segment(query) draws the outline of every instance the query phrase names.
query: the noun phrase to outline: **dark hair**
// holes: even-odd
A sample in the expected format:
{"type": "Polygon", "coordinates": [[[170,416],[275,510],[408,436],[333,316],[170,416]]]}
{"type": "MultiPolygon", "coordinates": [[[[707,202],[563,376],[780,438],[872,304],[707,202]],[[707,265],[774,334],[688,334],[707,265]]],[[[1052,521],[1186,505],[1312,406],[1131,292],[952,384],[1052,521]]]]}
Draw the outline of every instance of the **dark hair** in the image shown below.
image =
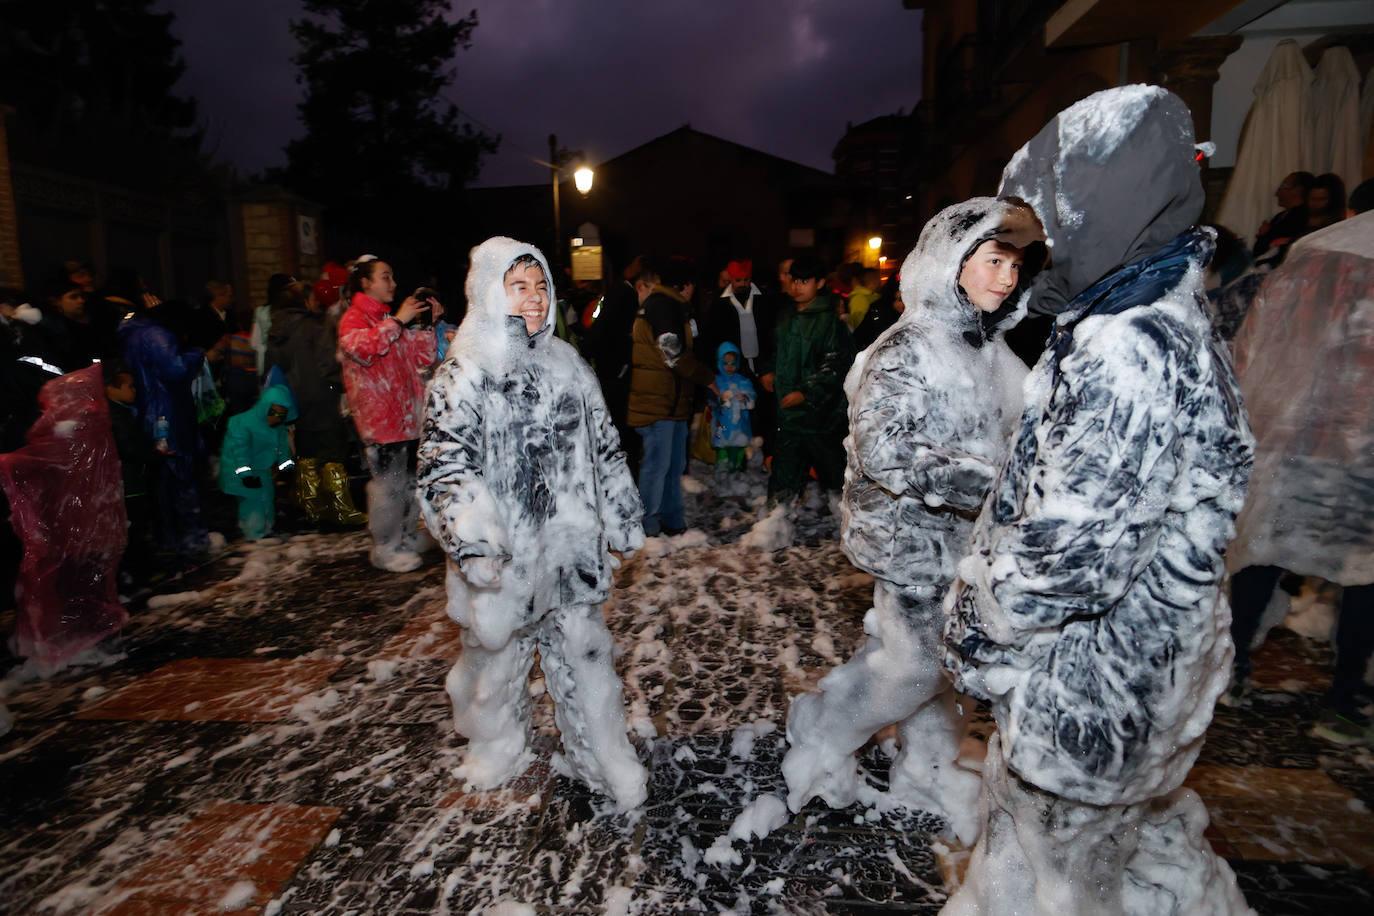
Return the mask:
{"type": "Polygon", "coordinates": [[[1297,171],[1288,176],[1294,179],[1295,185],[1303,191],[1304,198],[1316,182],[1316,178],[1312,173],[1305,171],[1297,171]]]}
{"type": "Polygon", "coordinates": [[[281,273],[275,273],[269,277],[267,288],[267,303],[269,306],[277,304],[280,300],[282,291],[290,284],[295,282],[295,278],[289,274],[281,273]]]}
{"type": "Polygon", "coordinates": [[[672,256],[665,264],[659,276],[660,281],[663,285],[680,292],[688,285],[694,283],[694,264],[690,259],[679,256],[672,256]]]}
{"type": "Polygon", "coordinates": [[[790,276],[795,280],[805,280],[825,279],[828,273],[826,264],[817,256],[810,254],[801,254],[794,258],[790,270],[790,276]]]}
{"type": "Polygon", "coordinates": [[[1348,207],[1357,214],[1364,213],[1374,208],[1374,178],[1367,179],[1356,187],[1350,194],[1348,200],[1348,207]]]}
{"type": "Polygon", "coordinates": [[[344,309],[351,307],[353,295],[362,291],[362,283],[365,279],[370,280],[376,264],[382,260],[376,256],[369,254],[364,254],[348,265],[348,276],[340,291],[340,301],[344,309]]]}
{"type": "Polygon", "coordinates": [[[45,281],[43,288],[45,297],[49,299],[58,299],[71,290],[81,290],[81,285],[71,280],[70,272],[64,266],[50,272],[45,281]]]}
{"type": "Polygon", "coordinates": [[[143,294],[146,289],[146,285],[137,270],[126,267],[116,267],[109,270],[107,278],[102,290],[104,296],[122,299],[132,304],[134,310],[141,310],[143,306],[143,294]]]}
{"type": "Polygon", "coordinates": [[[526,268],[530,266],[535,266],[540,267],[542,273],[543,268],[538,259],[532,254],[527,253],[519,256],[512,261],[503,275],[503,277],[508,276],[514,271],[520,268],[526,268]]]}
{"type": "Polygon", "coordinates": [[[1346,204],[1346,192],[1344,184],[1340,177],[1332,173],[1324,173],[1316,178],[1309,192],[1318,189],[1326,189],[1329,194],[1329,203],[1325,213],[1334,215],[1338,219],[1344,219],[1346,204]]]}
{"type": "Polygon", "coordinates": [[[290,306],[294,305],[303,307],[307,305],[313,290],[311,284],[304,281],[292,280],[280,290],[277,300],[282,306],[290,306]]]}
{"type": "Polygon", "coordinates": [[[212,279],[204,283],[204,300],[207,305],[223,293],[232,289],[231,284],[220,280],[212,279]]]}
{"type": "Polygon", "coordinates": [[[660,282],[662,278],[662,266],[658,259],[642,255],[636,259],[639,263],[639,272],[632,282],[660,282]]]}

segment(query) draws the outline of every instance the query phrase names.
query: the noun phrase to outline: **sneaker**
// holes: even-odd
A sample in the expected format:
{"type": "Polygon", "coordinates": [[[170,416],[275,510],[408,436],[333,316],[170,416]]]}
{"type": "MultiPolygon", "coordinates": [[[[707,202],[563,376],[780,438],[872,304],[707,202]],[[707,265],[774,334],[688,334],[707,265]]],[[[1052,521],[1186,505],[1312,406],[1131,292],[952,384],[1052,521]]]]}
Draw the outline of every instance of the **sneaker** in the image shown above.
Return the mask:
{"type": "Polygon", "coordinates": [[[1368,718],[1353,714],[1344,714],[1329,708],[1324,710],[1313,729],[1313,734],[1333,743],[1344,746],[1367,745],[1374,745],[1374,730],[1368,718]]]}

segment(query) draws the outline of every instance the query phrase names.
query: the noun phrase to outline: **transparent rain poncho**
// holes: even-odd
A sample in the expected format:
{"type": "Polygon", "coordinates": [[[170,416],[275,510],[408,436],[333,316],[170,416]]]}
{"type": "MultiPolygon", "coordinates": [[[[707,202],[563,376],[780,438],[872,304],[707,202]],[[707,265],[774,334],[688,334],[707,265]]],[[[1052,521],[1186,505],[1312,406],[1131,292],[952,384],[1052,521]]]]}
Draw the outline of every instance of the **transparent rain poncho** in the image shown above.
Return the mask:
{"type": "Polygon", "coordinates": [[[1374,230],[1374,213],[1366,213],[1301,239],[1263,285],[1235,342],[1235,361],[1244,400],[1257,442],[1251,484],[1226,561],[1233,571],[1252,565],[1273,565],[1347,586],[1374,582],[1374,395],[1374,230]]]}
{"type": "Polygon", "coordinates": [[[17,586],[16,646],[18,654],[48,666],[58,666],[117,631],[128,617],[116,596],[116,571],[127,540],[122,480],[99,363],[49,381],[38,394],[42,415],[28,433],[28,446],[0,456],[0,482],[10,503],[14,528],[24,547],[17,586]]]}

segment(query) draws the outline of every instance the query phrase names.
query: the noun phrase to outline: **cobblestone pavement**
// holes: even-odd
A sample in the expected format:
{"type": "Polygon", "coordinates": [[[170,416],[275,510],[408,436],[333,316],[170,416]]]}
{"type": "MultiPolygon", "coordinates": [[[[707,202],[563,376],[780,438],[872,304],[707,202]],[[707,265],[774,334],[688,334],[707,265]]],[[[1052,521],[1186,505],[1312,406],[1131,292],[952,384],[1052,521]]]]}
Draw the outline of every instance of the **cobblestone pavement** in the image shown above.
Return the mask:
{"type": "MultiPolygon", "coordinates": [[[[541,913],[937,913],[964,857],[932,815],[811,806],[763,840],[730,842],[730,825],[751,800],[783,791],[779,767],[788,696],[807,688],[855,649],[872,582],[845,562],[823,509],[813,512],[795,547],[770,555],[747,553],[733,543],[748,525],[750,500],[720,503],[695,493],[697,533],[654,544],[623,568],[607,612],[617,644],[634,742],[652,774],[649,802],[624,816],[558,773],[557,738],[540,676],[533,676],[538,758],[529,771],[498,793],[466,793],[451,773],[463,754],[441,684],[459,648],[456,628],[443,614],[443,571],[438,562],[407,575],[382,574],[367,566],[365,538],[356,534],[296,536],[283,544],[235,549],[137,610],[105,664],[71,669],[48,681],[10,682],[15,728],[0,741],[0,908],[9,913],[197,914],[467,913],[514,901],[541,913]]],[[[1256,691],[1245,709],[1220,709],[1191,782],[1212,811],[1211,840],[1233,866],[1250,903],[1262,914],[1374,913],[1374,760],[1368,750],[1336,748],[1308,734],[1331,663],[1326,648],[1278,630],[1256,661],[1256,691]]],[[[881,787],[888,758],[878,742],[863,754],[869,780],[881,787]]]]}

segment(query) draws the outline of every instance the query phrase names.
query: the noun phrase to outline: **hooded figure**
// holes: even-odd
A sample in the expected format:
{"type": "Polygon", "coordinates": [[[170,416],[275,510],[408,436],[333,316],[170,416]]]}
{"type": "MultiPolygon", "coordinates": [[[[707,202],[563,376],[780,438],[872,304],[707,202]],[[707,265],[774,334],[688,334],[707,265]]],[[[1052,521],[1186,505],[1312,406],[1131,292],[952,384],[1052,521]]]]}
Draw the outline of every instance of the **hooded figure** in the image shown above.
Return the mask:
{"type": "Polygon", "coordinates": [[[1020,384],[1026,368],[1003,341],[1000,333],[1024,315],[1025,286],[1044,248],[1034,218],[1023,205],[989,198],[976,198],[943,210],[928,223],[901,270],[903,299],[913,305],[859,357],[846,378],[850,428],[842,507],[842,546],[855,565],[876,577],[874,605],[863,621],[868,640],[855,656],[820,682],[820,692],[794,698],[786,731],[791,747],[783,763],[790,809],[797,811],[816,794],[834,808],[854,803],[862,786],[852,754],[883,726],[898,722],[901,751],[891,769],[891,799],[943,815],[964,843],[976,837],[978,776],[954,765],[964,728],[943,666],[941,601],[966,546],[973,520],[1003,459],[1021,406],[1020,384]],[[959,282],[965,263],[989,240],[1027,251],[1031,263],[1009,277],[1009,293],[994,311],[981,310],[959,282]]]}
{"type": "Polygon", "coordinates": [[[744,373],[744,361],[740,348],[727,340],[719,345],[716,352],[716,387],[720,394],[719,398],[712,396],[711,427],[711,444],[717,451],[717,469],[740,470],[746,455],[745,449],[752,441],[751,411],[757,402],[757,394],[753,384],[744,373]]]}
{"type": "Polygon", "coordinates": [[[979,517],[949,601],[946,641],[958,688],[990,703],[999,728],[984,765],[983,830],[963,884],[944,913],[1020,913],[1032,898],[1038,913],[1215,913],[1245,911],[1233,876],[1202,836],[1208,817],[1197,794],[1179,788],[1200,749],[1215,701],[1227,684],[1231,652],[1222,558],[1243,499],[1254,444],[1240,406],[1230,360],[1210,331],[1201,278],[1213,245],[1211,232],[1193,227],[1203,201],[1189,112],[1178,98],[1162,88],[1137,85],[1096,93],[1064,111],[1014,156],[1003,175],[1002,192],[1029,202],[1045,228],[1054,261],[1035,282],[1031,307],[1058,314],[1050,345],[1025,382],[1026,405],[1008,458],[979,517]]]}
{"type": "Polygon", "coordinates": [[[275,470],[289,466],[292,461],[286,426],[297,419],[296,400],[285,385],[266,388],[252,409],[229,418],[220,459],[220,485],[223,492],[237,498],[239,526],[246,540],[258,540],[272,533],[275,514],[273,475],[275,470]]]}
{"type": "Polygon", "coordinates": [[[150,442],[166,442],[161,448],[166,456],[155,471],[154,494],[161,548],[189,556],[209,550],[209,538],[202,514],[197,475],[198,458],[202,447],[197,425],[192,385],[204,362],[203,350],[182,348],[175,327],[179,320],[174,306],[165,303],[150,310],[133,315],[120,326],[118,336],[123,354],[135,377],[139,417],[150,442]]]}
{"type": "Polygon", "coordinates": [[[526,681],[537,645],[568,761],[577,776],[627,810],[646,798],[646,774],[626,736],[621,685],[612,666],[612,640],[599,607],[611,592],[614,551],[629,553],[642,546],[641,503],[594,375],[569,344],[554,336],[553,290],[547,263],[537,248],[505,238],[493,238],[473,249],[466,287],[469,309],[428,391],[419,457],[419,500],[427,524],[448,555],[448,615],[463,627],[463,650],[447,679],[457,731],[469,740],[461,775],[478,788],[494,788],[523,770],[531,721],[526,681]]]}
{"type": "Polygon", "coordinates": [[[1226,558],[1235,574],[1232,584],[1237,693],[1243,693],[1250,669],[1250,646],[1283,568],[1301,575],[1318,576],[1344,587],[1335,639],[1336,665],[1316,732],[1339,743],[1356,743],[1368,733],[1365,674],[1374,640],[1374,514],[1374,400],[1369,397],[1374,344],[1374,212],[1368,212],[1306,236],[1293,245],[1287,261],[1268,276],[1235,341],[1237,371],[1257,442],[1253,482],[1226,558]]]}
{"type": "Polygon", "coordinates": [[[13,648],[17,655],[54,669],[119,630],[128,614],[118,602],[116,571],[127,537],[120,469],[100,365],[92,365],[48,381],[38,393],[42,414],[29,431],[27,446],[0,455],[0,485],[13,513],[10,520],[24,547],[15,593],[16,613],[13,648]]]}
{"type": "MultiPolygon", "coordinates": [[[[327,304],[317,298],[312,305],[308,286],[293,282],[284,291],[283,306],[273,322],[268,338],[268,363],[282,372],[297,403],[299,415],[295,428],[295,444],[298,457],[294,491],[295,499],[310,524],[325,521],[341,525],[365,524],[368,517],[354,506],[344,461],[348,448],[348,434],[338,408],[343,390],[336,331],[326,312],[327,304]]],[[[331,277],[321,277],[314,285],[337,302],[339,295],[331,277]]]]}

